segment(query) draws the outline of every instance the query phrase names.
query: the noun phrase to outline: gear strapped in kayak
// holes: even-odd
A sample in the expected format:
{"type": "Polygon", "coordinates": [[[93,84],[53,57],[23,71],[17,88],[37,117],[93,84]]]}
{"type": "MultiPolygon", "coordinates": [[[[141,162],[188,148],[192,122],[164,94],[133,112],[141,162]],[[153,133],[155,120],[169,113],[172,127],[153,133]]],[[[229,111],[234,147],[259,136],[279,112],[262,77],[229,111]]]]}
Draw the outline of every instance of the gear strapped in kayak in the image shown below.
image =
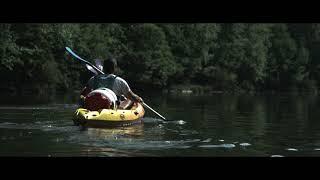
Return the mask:
{"type": "Polygon", "coordinates": [[[87,110],[92,110],[96,111],[100,109],[116,109],[116,105],[117,97],[113,91],[107,88],[99,88],[89,93],[86,97],[84,101],[84,108],[89,109],[87,110]]]}

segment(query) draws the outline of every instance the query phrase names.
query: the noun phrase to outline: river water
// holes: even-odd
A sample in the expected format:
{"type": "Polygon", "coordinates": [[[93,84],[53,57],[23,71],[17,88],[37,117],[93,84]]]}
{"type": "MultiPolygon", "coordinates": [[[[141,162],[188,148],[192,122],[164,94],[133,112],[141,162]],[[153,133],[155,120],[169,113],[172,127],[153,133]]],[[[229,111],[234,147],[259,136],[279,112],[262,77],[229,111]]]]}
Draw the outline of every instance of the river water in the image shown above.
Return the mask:
{"type": "Polygon", "coordinates": [[[258,95],[242,95],[214,94],[209,96],[157,94],[144,95],[144,101],[171,121],[164,122],[147,109],[143,124],[124,128],[102,129],[91,128],[82,130],[72,122],[73,114],[77,107],[77,98],[68,95],[51,98],[35,98],[31,97],[16,99],[9,97],[2,97],[0,108],[0,156],[92,156],[97,157],[130,156],[184,156],[211,156],[249,156],[276,157],[299,156],[320,156],[320,98],[315,95],[280,94],[258,95]]]}

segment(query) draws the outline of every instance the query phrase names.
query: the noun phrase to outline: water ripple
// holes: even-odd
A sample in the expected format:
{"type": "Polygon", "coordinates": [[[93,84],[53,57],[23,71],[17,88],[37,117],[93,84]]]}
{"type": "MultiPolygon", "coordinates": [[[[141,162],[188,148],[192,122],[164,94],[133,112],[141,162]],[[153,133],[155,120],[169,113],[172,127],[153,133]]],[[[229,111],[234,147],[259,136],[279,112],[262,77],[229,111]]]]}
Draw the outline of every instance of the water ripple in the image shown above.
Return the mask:
{"type": "Polygon", "coordinates": [[[218,145],[201,145],[197,147],[206,148],[232,148],[237,147],[233,144],[222,144],[218,145]]]}
{"type": "Polygon", "coordinates": [[[298,151],[298,149],[292,148],[288,148],[285,150],[290,151],[298,151]]]}
{"type": "Polygon", "coordinates": [[[207,139],[200,142],[205,142],[206,143],[211,142],[212,139],[210,138],[207,139]]]}
{"type": "Polygon", "coordinates": [[[283,157],[285,156],[279,155],[272,155],[269,157],[283,157]]]}
{"type": "Polygon", "coordinates": [[[244,147],[249,146],[251,146],[251,144],[247,143],[240,143],[239,145],[244,147]]]}

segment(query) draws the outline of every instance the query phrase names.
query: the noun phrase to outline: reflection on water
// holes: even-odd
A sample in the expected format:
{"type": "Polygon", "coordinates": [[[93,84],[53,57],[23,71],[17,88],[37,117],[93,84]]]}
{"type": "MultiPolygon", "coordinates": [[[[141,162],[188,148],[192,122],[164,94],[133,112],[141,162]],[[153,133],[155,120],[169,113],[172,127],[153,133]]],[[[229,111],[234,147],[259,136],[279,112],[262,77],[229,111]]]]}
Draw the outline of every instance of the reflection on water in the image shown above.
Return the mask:
{"type": "Polygon", "coordinates": [[[95,128],[89,128],[84,131],[85,132],[89,135],[88,136],[99,139],[108,139],[122,137],[132,138],[136,138],[143,137],[144,133],[143,124],[137,124],[137,125],[126,127],[113,128],[109,129],[95,128]]]}
{"type": "Polygon", "coordinates": [[[111,156],[260,156],[275,157],[298,156],[320,156],[320,121],[319,100],[317,96],[309,95],[292,95],[288,94],[266,95],[229,95],[218,94],[210,96],[150,95],[143,98],[151,101],[147,103],[166,117],[173,121],[163,121],[147,109],[143,124],[120,128],[104,129],[89,128],[85,130],[73,125],[72,120],[74,111],[78,106],[75,99],[58,99],[45,103],[39,101],[20,104],[3,104],[0,108],[0,150],[0,156],[111,156]]]}

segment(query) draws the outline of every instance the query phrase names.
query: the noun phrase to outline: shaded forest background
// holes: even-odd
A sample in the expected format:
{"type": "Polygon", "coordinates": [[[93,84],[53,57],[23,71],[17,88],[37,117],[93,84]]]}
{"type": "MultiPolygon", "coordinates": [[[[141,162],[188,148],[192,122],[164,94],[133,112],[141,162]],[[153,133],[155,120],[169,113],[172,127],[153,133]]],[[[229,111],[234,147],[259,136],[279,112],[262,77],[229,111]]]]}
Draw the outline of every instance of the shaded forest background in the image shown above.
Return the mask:
{"type": "Polygon", "coordinates": [[[222,23],[198,24],[167,24],[163,23],[155,24],[112,24],[0,24],[0,68],[1,82],[0,91],[15,94],[30,92],[37,94],[63,92],[80,89],[92,75],[88,70],[65,51],[65,46],[69,47],[85,59],[105,58],[110,55],[114,56],[118,61],[119,66],[118,75],[126,79],[132,88],[140,90],[154,89],[158,90],[179,89],[190,89],[201,91],[247,92],[268,91],[299,91],[317,92],[320,80],[320,24],[258,24],[234,23],[226,24],[222,23]]]}

